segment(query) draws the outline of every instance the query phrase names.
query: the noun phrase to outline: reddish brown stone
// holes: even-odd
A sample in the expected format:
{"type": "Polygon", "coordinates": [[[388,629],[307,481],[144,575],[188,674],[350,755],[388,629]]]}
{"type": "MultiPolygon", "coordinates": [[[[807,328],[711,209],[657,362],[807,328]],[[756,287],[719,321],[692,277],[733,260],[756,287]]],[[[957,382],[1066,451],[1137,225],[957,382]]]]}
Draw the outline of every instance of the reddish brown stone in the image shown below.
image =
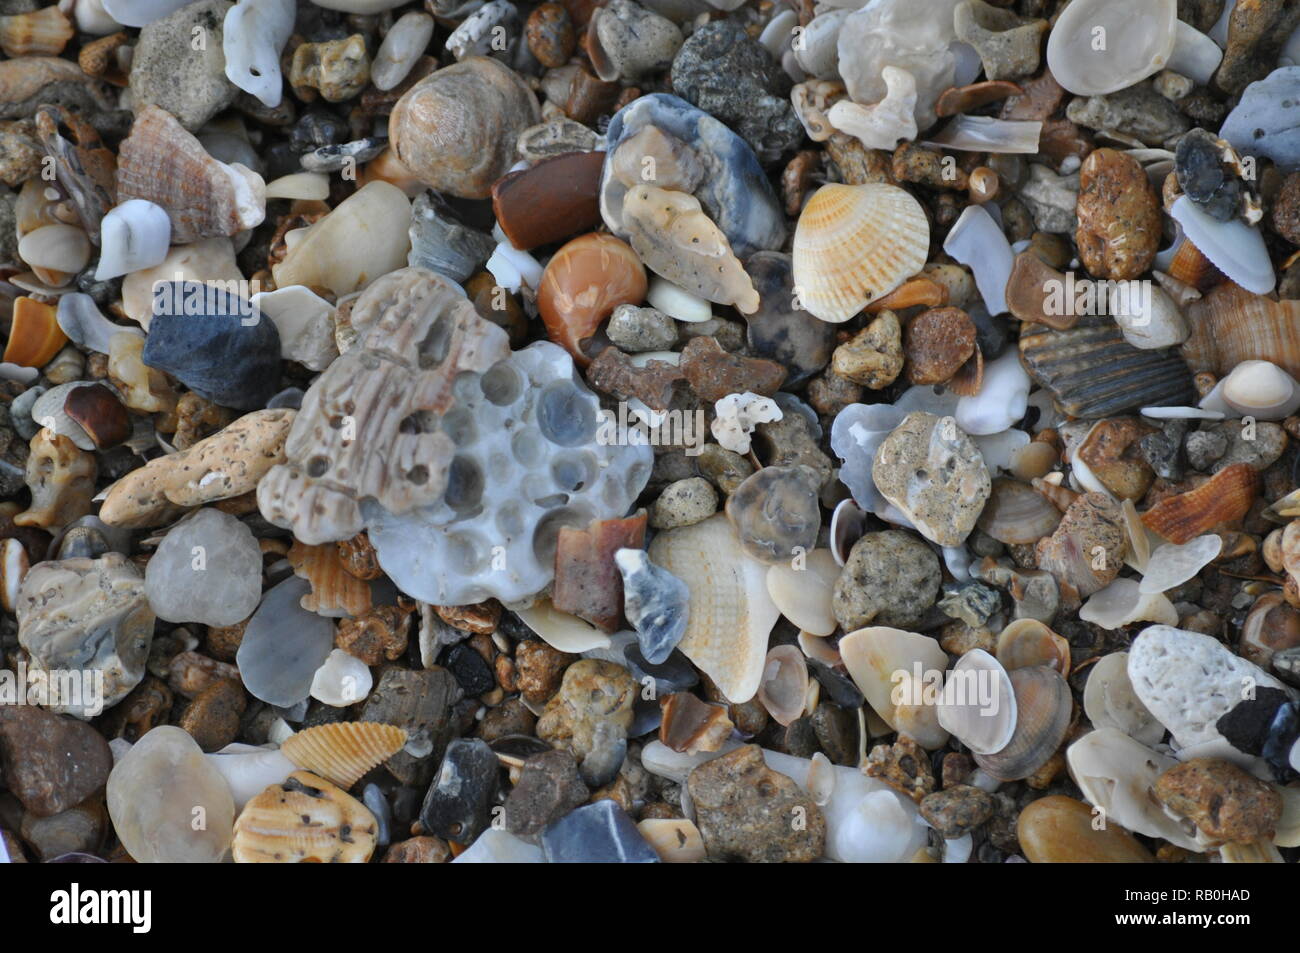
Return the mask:
{"type": "Polygon", "coordinates": [[[502,229],[516,248],[528,250],[588,231],[600,224],[601,220],[598,204],[599,185],[605,156],[603,152],[579,152],[561,155],[546,159],[527,169],[508,174],[496,182],[492,189],[493,211],[502,229]]]}
{"type": "Polygon", "coordinates": [[[170,663],[168,674],[168,684],[171,690],[187,698],[195,698],[213,683],[223,679],[239,680],[239,671],[234,665],[223,663],[191,651],[185,651],[177,655],[170,663]]]}
{"type": "Polygon", "coordinates": [[[1272,838],[1282,813],[1283,801],[1271,786],[1248,774],[1234,764],[1213,758],[1194,758],[1167,771],[1156,781],[1155,794],[1169,809],[1190,819],[1208,836],[1220,842],[1246,843],[1265,838],[1272,838]]]}
{"type": "Polygon", "coordinates": [[[570,86],[568,97],[563,107],[564,112],[570,118],[587,125],[594,125],[600,116],[610,114],[623,88],[618,83],[602,81],[585,67],[580,67],[575,73],[570,86]]]}
{"type": "Polygon", "coordinates": [[[563,4],[548,2],[538,6],[529,16],[525,28],[526,41],[530,51],[542,65],[548,68],[557,68],[566,64],[573,52],[577,41],[572,16],[563,4]]]}
{"type": "Polygon", "coordinates": [[[434,606],[434,610],[441,619],[453,628],[477,635],[489,635],[497,629],[503,608],[496,600],[489,600],[481,603],[461,606],[434,606]]]}
{"type": "Polygon", "coordinates": [[[411,624],[411,610],[405,607],[386,605],[372,608],[356,618],[340,619],[335,638],[336,646],[371,666],[382,664],[383,660],[393,661],[398,660],[407,649],[411,624]]]}
{"type": "Polygon", "coordinates": [[[437,837],[424,835],[415,837],[396,843],[389,847],[383,858],[382,863],[445,863],[451,859],[451,853],[446,842],[437,837]]]}
{"type": "Polygon", "coordinates": [[[241,683],[233,679],[222,679],[211,684],[194,699],[180,719],[179,726],[190,734],[204,752],[217,751],[234,741],[238,733],[247,702],[241,683]]]}
{"type": "Polygon", "coordinates": [[[516,645],[514,661],[517,687],[525,700],[538,706],[550,699],[560,688],[563,672],[578,657],[559,651],[541,640],[525,640],[516,645]]]}
{"type": "Polygon", "coordinates": [[[1061,107],[1066,94],[1049,70],[1045,70],[1042,75],[1020,83],[1022,92],[1006,100],[1001,111],[1001,118],[1009,120],[1026,121],[1043,121],[1048,119],[1061,107]]]}
{"type": "Polygon", "coordinates": [[[82,802],[105,784],[113,763],[109,747],[104,738],[89,724],[27,704],[0,704],[0,758],[5,786],[31,813],[44,817],[62,812],[82,802]]]}
{"type": "Polygon", "coordinates": [[[614,347],[608,347],[600,352],[587,369],[587,382],[596,390],[623,400],[635,397],[654,410],[667,410],[671,403],[676,383],[685,377],[679,366],[660,361],[651,360],[643,367],[635,367],[626,353],[614,347]]]}
{"type": "Polygon", "coordinates": [[[1082,166],[1077,208],[1078,224],[1076,239],[1080,257],[1092,277],[1117,280],[1137,279],[1151,267],[1162,238],[1162,215],[1158,198],[1140,164],[1131,155],[1107,148],[1092,152],[1082,166]]]}
{"type": "Polygon", "coordinates": [[[909,322],[904,332],[903,347],[908,378],[913,385],[930,385],[942,383],[950,379],[974,353],[976,345],[976,330],[973,322],[965,312],[955,306],[928,310],[918,315],[909,322]]]}
{"type": "Polygon", "coordinates": [[[101,450],[113,447],[125,441],[131,434],[131,424],[127,410],[118,397],[103,384],[75,387],[68,393],[63,408],[65,413],[85,430],[97,448],[101,450]]]}
{"type": "Polygon", "coordinates": [[[659,739],[674,751],[694,754],[699,752],[716,751],[730,735],[734,726],[724,705],[707,703],[688,692],[670,694],[661,699],[662,719],[659,732],[659,739]]]}
{"type": "Polygon", "coordinates": [[[797,217],[801,211],[804,197],[812,186],[814,174],[819,170],[821,163],[821,153],[814,150],[805,150],[797,153],[787,165],[782,176],[782,189],[784,205],[788,216],[797,217]]]}
{"type": "Polygon", "coordinates": [[[376,579],[384,574],[378,563],[376,551],[365,533],[361,533],[354,537],[337,543],[340,560],[345,571],[356,578],[365,580],[376,579]]]}
{"type": "Polygon", "coordinates": [[[748,358],[728,353],[711,337],[695,337],[683,348],[680,366],[681,372],[701,399],[714,402],[732,393],[752,392],[765,396],[773,396],[787,377],[785,368],[777,362],[761,358],[748,358]]]}
{"type": "Polygon", "coordinates": [[[961,87],[950,87],[941,94],[936,104],[936,114],[940,117],[946,117],[974,110],[1003,99],[1021,94],[1023,90],[1017,84],[1004,80],[994,80],[981,82],[961,87]]]}
{"type": "Polygon", "coordinates": [[[607,632],[617,631],[622,620],[623,588],[621,575],[614,561],[614,553],[621,548],[640,549],[644,547],[647,514],[643,511],[631,517],[593,521],[586,530],[563,526],[559,532],[555,560],[555,577],[552,600],[555,609],[579,616],[607,632]]]}

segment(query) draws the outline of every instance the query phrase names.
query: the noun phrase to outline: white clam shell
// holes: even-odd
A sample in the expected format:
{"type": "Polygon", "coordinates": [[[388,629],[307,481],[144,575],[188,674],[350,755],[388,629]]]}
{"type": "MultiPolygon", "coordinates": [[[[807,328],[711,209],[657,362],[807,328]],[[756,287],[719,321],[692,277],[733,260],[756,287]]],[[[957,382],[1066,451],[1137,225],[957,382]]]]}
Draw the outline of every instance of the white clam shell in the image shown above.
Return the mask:
{"type": "Polygon", "coordinates": [[[360,659],[338,648],[332,650],[326,660],[316,672],[313,678],[310,691],[312,697],[331,707],[345,707],[363,700],[368,696],[373,685],[373,677],[368,666],[360,659]]]}
{"type": "Polygon", "coordinates": [[[85,232],[79,227],[62,224],[51,224],[36,229],[24,235],[18,242],[18,256],[33,269],[62,273],[68,277],[64,284],[88,263],[90,256],[90,244],[85,232]]]}
{"type": "Polygon", "coordinates": [[[806,664],[801,650],[793,645],[786,644],[774,647],[768,652],[761,681],[757,693],[757,698],[774,720],[785,726],[792,723],[804,713],[807,698],[809,681],[806,664]]]}
{"type": "Polygon", "coordinates": [[[992,754],[1004,748],[1010,741],[1015,731],[1017,716],[1016,701],[1010,680],[1004,668],[992,655],[980,648],[965,652],[947,675],[942,698],[938,705],[938,720],[940,725],[977,754],[992,754]]]}
{"type": "Polygon", "coordinates": [[[1177,37],[1177,0],[1075,0],[1061,13],[1052,29],[1047,46],[1047,61],[1052,73],[1064,89],[1077,95],[1100,95],[1126,88],[1165,68],[1169,64],[1177,37]]]}
{"type": "Polygon", "coordinates": [[[841,567],[829,550],[817,549],[807,554],[805,560],[797,567],[785,562],[774,563],[767,569],[766,584],[768,593],[782,614],[795,625],[815,636],[828,636],[834,633],[837,625],[832,609],[833,590],[840,574],[841,567]]]}
{"type": "Polygon", "coordinates": [[[1143,592],[1136,580],[1121,577],[1092,595],[1079,610],[1079,618],[1108,630],[1114,630],[1141,621],[1169,625],[1177,624],[1179,616],[1175,606],[1160,592],[1143,592]]]}
{"type": "Polygon", "coordinates": [[[1128,652],[1116,652],[1104,656],[1090,668],[1083,694],[1084,711],[1094,728],[1115,728],[1147,746],[1159,744],[1166,731],[1138,697],[1129,679],[1127,670],[1128,652]]]}
{"type": "Polygon", "coordinates": [[[925,704],[924,691],[926,681],[941,677],[947,665],[947,655],[934,638],[885,626],[875,626],[858,630],[840,639],[839,648],[848,672],[874,711],[894,730],[905,730],[899,726],[906,723],[908,733],[922,746],[932,750],[942,746],[948,738],[948,732],[940,725],[936,704],[925,704]]]}
{"type": "Polygon", "coordinates": [[[1182,545],[1166,543],[1157,547],[1150,555],[1139,590],[1144,594],[1165,592],[1182,585],[1193,578],[1221,553],[1223,541],[1221,537],[1212,534],[1200,536],[1182,545]]]}
{"type": "Polygon", "coordinates": [[[520,619],[547,644],[559,651],[578,654],[598,649],[604,649],[610,647],[610,637],[584,620],[554,608],[549,600],[539,598],[531,608],[520,608],[515,610],[520,619]]]}

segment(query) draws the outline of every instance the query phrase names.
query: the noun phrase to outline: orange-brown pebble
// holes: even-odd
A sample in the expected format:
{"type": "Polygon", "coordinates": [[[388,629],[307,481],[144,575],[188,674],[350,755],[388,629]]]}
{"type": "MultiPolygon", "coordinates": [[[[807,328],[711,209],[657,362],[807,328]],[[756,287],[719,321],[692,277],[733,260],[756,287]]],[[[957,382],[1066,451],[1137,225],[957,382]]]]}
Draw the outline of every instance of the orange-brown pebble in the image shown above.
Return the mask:
{"type": "Polygon", "coordinates": [[[3,361],[27,367],[39,368],[51,361],[68,340],[56,321],[56,307],[25,296],[14,299],[11,333],[3,355],[3,361]]]}
{"type": "Polygon", "coordinates": [[[1055,795],[1033,801],[1021,811],[1017,825],[1017,835],[1024,857],[1032,863],[1153,863],[1155,858],[1133,836],[1103,816],[1096,816],[1088,805],[1068,797],[1055,795]]]}
{"type": "Polygon", "coordinates": [[[526,41],[530,51],[542,65],[548,68],[557,68],[566,64],[576,45],[576,35],[573,24],[573,19],[566,8],[558,3],[547,2],[538,6],[528,17],[525,30],[526,41]]]}
{"type": "Polygon", "coordinates": [[[958,308],[947,307],[928,310],[912,319],[905,328],[903,344],[908,380],[915,385],[929,385],[942,383],[950,379],[973,354],[976,346],[976,330],[973,322],[965,312],[958,308]]]}
{"type": "Polygon", "coordinates": [[[592,233],[574,239],[562,246],[546,266],[538,292],[537,304],[549,337],[564,347],[583,367],[591,360],[581,349],[581,342],[590,337],[619,304],[641,304],[648,286],[645,270],[636,254],[629,245],[611,235],[592,233]]]}

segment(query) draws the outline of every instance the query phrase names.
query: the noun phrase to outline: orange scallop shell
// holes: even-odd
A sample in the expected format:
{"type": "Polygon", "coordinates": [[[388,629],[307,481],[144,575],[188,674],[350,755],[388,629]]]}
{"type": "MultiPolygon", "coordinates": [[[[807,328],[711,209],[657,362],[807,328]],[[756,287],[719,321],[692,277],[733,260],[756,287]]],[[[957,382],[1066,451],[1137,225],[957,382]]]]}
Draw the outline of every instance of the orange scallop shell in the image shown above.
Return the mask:
{"type": "Polygon", "coordinates": [[[1246,515],[1258,494],[1259,482],[1257,471],[1250,464],[1242,463],[1228,466],[1196,489],[1164,499],[1142,515],[1141,520],[1145,526],[1173,543],[1183,544],[1221,524],[1236,522],[1246,515]]]}
{"type": "Polygon", "coordinates": [[[303,730],[286,739],[281,748],[282,753],[297,766],[320,776],[348,790],[363,776],[401,750],[407,739],[407,732],[400,727],[376,722],[339,722],[320,725],[303,730]]]}
{"type": "Polygon", "coordinates": [[[369,584],[348,572],[336,542],[310,546],[295,539],[287,555],[296,575],[309,581],[312,591],[301,599],[302,609],[333,617],[340,610],[349,616],[356,617],[367,611],[372,603],[369,584]]]}

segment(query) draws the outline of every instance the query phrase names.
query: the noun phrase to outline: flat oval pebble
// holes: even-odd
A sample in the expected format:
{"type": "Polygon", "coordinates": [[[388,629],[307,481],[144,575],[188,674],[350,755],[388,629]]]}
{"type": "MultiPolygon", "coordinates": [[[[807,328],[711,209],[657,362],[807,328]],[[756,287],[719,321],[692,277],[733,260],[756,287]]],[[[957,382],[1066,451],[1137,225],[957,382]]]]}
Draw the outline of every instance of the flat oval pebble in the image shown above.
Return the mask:
{"type": "Polygon", "coordinates": [[[300,608],[301,599],[310,592],[310,583],[292,576],[268,591],[248,622],[236,659],[244,685],[251,694],[265,702],[283,707],[290,707],[309,697],[316,671],[324,664],[333,647],[334,628],[333,621],[300,608]]]}

